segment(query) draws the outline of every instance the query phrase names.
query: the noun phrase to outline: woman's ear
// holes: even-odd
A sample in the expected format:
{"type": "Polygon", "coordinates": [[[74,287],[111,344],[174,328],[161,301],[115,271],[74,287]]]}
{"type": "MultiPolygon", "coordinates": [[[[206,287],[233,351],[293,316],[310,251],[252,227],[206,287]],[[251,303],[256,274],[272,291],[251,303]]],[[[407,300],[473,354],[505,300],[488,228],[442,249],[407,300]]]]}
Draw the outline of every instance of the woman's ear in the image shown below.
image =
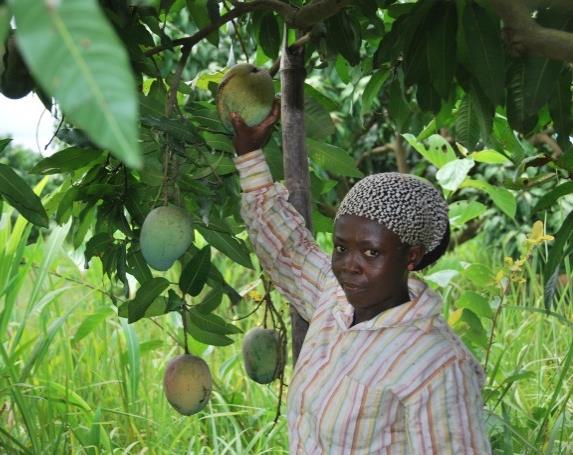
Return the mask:
{"type": "Polygon", "coordinates": [[[420,263],[425,253],[424,247],[420,245],[416,245],[409,248],[408,253],[408,270],[415,270],[416,266],[420,263]]]}

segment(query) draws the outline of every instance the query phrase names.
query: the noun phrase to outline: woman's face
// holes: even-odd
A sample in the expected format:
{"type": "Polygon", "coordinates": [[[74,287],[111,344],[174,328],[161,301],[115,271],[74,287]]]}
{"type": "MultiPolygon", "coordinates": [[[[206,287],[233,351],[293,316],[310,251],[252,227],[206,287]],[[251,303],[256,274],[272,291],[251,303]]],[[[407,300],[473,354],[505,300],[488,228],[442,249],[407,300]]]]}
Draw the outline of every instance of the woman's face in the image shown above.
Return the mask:
{"type": "Polygon", "coordinates": [[[335,275],[345,292],[349,302],[357,309],[375,314],[400,303],[393,300],[403,296],[405,287],[407,283],[408,262],[417,263],[423,253],[421,247],[412,248],[401,242],[398,236],[389,230],[383,225],[365,218],[353,215],[343,215],[336,221],[333,238],[334,246],[332,257],[332,268],[335,275]]]}

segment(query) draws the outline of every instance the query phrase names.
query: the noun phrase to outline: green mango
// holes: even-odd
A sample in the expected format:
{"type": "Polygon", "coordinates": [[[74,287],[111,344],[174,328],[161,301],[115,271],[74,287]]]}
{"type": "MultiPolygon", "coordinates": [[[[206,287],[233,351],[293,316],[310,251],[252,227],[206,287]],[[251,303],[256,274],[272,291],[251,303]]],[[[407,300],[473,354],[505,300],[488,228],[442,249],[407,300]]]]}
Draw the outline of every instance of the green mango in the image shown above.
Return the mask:
{"type": "Polygon", "coordinates": [[[212,389],[212,380],[209,368],[205,361],[199,357],[188,354],[184,354],[172,359],[168,364],[164,375],[164,379],[163,383],[165,396],[173,408],[183,415],[189,416],[198,412],[205,407],[209,400],[212,389]]]}
{"type": "Polygon", "coordinates": [[[228,71],[219,86],[216,103],[219,116],[225,128],[232,132],[233,128],[230,118],[230,113],[235,112],[239,114],[248,126],[254,126],[260,124],[271,112],[275,95],[273,81],[268,71],[259,69],[255,66],[250,64],[237,64],[228,71]]]}
{"type": "Polygon", "coordinates": [[[253,380],[261,384],[267,384],[271,382],[279,376],[283,370],[286,356],[281,344],[279,333],[275,330],[260,328],[254,328],[246,334],[243,341],[242,350],[244,364],[247,375],[253,380]]]}
{"type": "Polygon", "coordinates": [[[156,270],[163,271],[169,269],[174,262],[185,253],[192,242],[193,238],[193,227],[191,218],[187,211],[181,208],[173,206],[163,206],[154,209],[148,214],[143,223],[141,230],[140,239],[141,251],[147,263],[156,270]]]}

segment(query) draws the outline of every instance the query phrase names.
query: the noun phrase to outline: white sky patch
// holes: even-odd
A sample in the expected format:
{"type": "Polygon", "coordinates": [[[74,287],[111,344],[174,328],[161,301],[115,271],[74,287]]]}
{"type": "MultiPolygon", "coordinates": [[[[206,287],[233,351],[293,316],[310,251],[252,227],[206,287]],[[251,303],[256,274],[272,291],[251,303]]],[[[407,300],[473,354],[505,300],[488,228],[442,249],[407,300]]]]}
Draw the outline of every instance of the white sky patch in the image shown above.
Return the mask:
{"type": "Polygon", "coordinates": [[[44,151],[45,145],[49,142],[57,125],[55,121],[35,94],[30,94],[23,98],[16,100],[9,99],[0,94],[0,139],[8,137],[13,137],[12,144],[21,146],[45,156],[55,152],[51,147],[44,151]]]}

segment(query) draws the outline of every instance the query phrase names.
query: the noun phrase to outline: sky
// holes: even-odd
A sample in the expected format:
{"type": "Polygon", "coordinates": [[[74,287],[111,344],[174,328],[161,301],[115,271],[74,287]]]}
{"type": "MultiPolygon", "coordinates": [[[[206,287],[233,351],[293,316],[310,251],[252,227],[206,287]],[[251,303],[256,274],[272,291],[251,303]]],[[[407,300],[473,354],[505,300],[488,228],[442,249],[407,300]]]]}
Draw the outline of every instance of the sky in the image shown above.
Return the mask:
{"type": "Polygon", "coordinates": [[[12,145],[21,145],[33,151],[40,153],[45,156],[55,151],[52,149],[44,150],[44,146],[50,141],[55,127],[54,121],[39,99],[34,93],[18,100],[12,100],[7,98],[0,94],[0,138],[13,137],[12,145]]]}

